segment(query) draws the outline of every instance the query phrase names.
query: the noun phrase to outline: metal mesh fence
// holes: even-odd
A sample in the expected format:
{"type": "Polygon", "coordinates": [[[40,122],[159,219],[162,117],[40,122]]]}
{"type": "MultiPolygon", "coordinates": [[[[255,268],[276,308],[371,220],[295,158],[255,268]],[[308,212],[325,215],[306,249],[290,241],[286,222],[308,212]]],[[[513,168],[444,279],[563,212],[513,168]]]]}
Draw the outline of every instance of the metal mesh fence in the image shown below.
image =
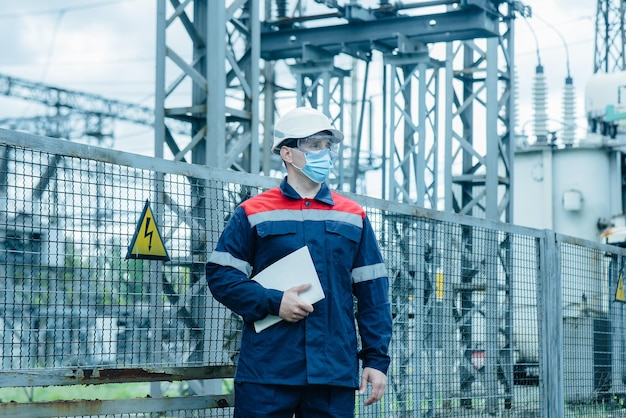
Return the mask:
{"type": "MultiPolygon", "coordinates": [[[[231,416],[231,383],[239,347],[240,319],[209,297],[203,267],[233,209],[245,199],[277,184],[277,180],[124,154],[0,130],[0,199],[4,209],[0,215],[0,400],[0,413],[19,411],[7,389],[85,384],[146,382],[152,399],[109,400],[95,410],[84,398],[62,416],[231,416]],[[135,257],[145,251],[150,257],[135,257]]],[[[362,197],[352,196],[365,207],[376,232],[389,272],[394,330],[387,393],[381,402],[370,408],[357,401],[357,417],[455,416],[549,416],[549,399],[560,399],[564,416],[601,415],[620,408],[626,378],[624,304],[615,298],[623,268],[623,250],[533,230],[362,197]],[[547,289],[558,277],[560,300],[546,300],[547,289]],[[550,381],[554,369],[561,378],[556,392],[550,381]],[[556,242],[553,252],[543,243],[556,242]],[[547,258],[558,266],[552,273],[547,258]],[[562,358],[550,357],[560,351],[562,358]]],[[[20,412],[34,417],[43,406],[32,396],[20,412]]],[[[60,410],[60,404],[46,404],[47,412],[60,410]]]]}
{"type": "MultiPolygon", "coordinates": [[[[408,215],[389,214],[375,217],[374,223],[381,231],[381,242],[390,276],[394,318],[393,361],[389,376],[389,386],[383,407],[394,416],[473,416],[513,410],[539,410],[537,394],[527,388],[537,389],[538,380],[537,289],[537,263],[536,238],[469,225],[460,225],[451,221],[435,220],[408,215]],[[528,392],[523,403],[514,403],[515,387],[523,387],[528,392]]],[[[369,208],[370,217],[377,212],[369,208]]]]}
{"type": "Polygon", "coordinates": [[[589,411],[589,404],[595,405],[595,410],[608,416],[623,416],[626,376],[626,352],[624,348],[626,309],[625,303],[617,294],[624,267],[623,257],[611,251],[582,245],[575,240],[565,238],[560,247],[563,313],[563,372],[564,394],[567,416],[579,416],[589,411]]]}
{"type": "MultiPolygon", "coordinates": [[[[149,171],[75,158],[59,157],[14,147],[6,153],[16,168],[8,173],[7,210],[3,226],[4,247],[2,253],[5,279],[2,283],[3,309],[2,357],[4,370],[15,369],[113,365],[117,367],[131,367],[141,365],[186,365],[198,344],[198,317],[176,302],[199,278],[193,276],[193,265],[157,266],[155,262],[125,258],[126,248],[132,237],[144,202],[153,198],[153,174],[149,171]]],[[[160,206],[154,211],[174,256],[189,249],[189,226],[176,223],[171,210],[161,212],[160,206]]],[[[156,184],[167,188],[172,199],[186,200],[184,179],[169,175],[167,180],[156,180],[156,184]]]]}

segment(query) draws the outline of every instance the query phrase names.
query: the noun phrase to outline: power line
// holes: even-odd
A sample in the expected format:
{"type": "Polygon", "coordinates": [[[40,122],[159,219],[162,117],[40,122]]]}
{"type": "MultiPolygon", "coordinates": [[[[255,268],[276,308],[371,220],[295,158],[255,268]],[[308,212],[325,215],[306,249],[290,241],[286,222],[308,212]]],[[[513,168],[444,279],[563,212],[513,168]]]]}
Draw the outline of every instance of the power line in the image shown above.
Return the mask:
{"type": "Polygon", "coordinates": [[[44,81],[48,71],[54,50],[55,46],[60,25],[64,15],[65,15],[65,10],[61,10],[58,14],[55,23],[52,36],[51,37],[51,42],[44,64],[43,68],[43,72],[40,78],[40,80],[44,81]]]}
{"type": "Polygon", "coordinates": [[[536,17],[555,32],[558,36],[562,42],[564,50],[565,50],[566,58],[566,62],[567,76],[569,77],[571,76],[570,67],[570,60],[568,43],[567,42],[560,31],[552,24],[538,15],[536,15],[536,17]]]}
{"type": "Polygon", "coordinates": [[[130,1],[138,1],[136,0],[113,0],[96,3],[76,5],[77,6],[70,6],[59,8],[31,11],[14,12],[12,13],[0,14],[0,19],[10,19],[21,18],[25,16],[31,16],[46,15],[70,12],[81,10],[103,7],[115,4],[123,3],[127,3],[130,1]]]}

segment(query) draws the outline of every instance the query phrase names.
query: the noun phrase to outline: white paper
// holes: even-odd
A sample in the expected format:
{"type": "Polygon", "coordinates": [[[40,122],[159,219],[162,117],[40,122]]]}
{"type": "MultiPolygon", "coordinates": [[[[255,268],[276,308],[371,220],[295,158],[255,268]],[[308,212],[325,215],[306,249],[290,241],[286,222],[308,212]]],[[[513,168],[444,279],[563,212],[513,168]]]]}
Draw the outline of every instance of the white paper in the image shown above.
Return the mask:
{"type": "MultiPolygon", "coordinates": [[[[284,291],[295,286],[311,283],[311,287],[307,290],[299,294],[300,298],[311,304],[323,299],[325,296],[309,251],[307,246],[301,248],[277,261],[263,270],[252,279],[256,281],[266,288],[284,291]]],[[[279,316],[270,315],[254,323],[255,331],[258,333],[282,320],[279,316]]]]}

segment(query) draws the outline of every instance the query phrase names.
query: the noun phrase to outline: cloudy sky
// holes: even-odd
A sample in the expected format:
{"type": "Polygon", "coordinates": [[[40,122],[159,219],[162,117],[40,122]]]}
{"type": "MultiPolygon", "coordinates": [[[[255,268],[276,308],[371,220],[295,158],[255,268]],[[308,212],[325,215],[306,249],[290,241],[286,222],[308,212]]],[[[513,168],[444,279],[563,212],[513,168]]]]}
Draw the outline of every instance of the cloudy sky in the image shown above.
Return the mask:
{"type": "MultiPolygon", "coordinates": [[[[156,0],[24,0],[19,2],[0,0],[0,32],[4,42],[0,43],[0,74],[16,77],[57,87],[89,93],[150,107],[154,107],[156,16],[156,0]]],[[[0,119],[45,114],[48,110],[34,102],[0,96],[0,119]]],[[[151,129],[138,125],[126,126],[121,137],[117,131],[117,143],[133,144],[127,150],[141,153],[145,148],[145,136],[151,129]]]]}
{"type": "MultiPolygon", "coordinates": [[[[22,78],[32,81],[152,107],[154,103],[154,93],[156,37],[156,0],[24,0],[16,1],[0,0],[0,74],[22,78]]],[[[516,55],[519,89],[519,122],[521,126],[532,116],[531,89],[537,60],[537,48],[547,78],[549,94],[549,118],[560,119],[562,90],[567,71],[567,51],[569,51],[570,69],[577,91],[579,123],[584,129],[584,87],[593,70],[594,23],[596,2],[589,0],[574,2],[567,0],[525,0],[524,4],[531,6],[534,16],[530,19],[516,19],[516,55]]],[[[152,141],[148,128],[132,125],[117,133],[116,143],[124,143],[126,151],[151,153],[152,141]]],[[[0,96],[0,119],[39,115],[50,111],[36,103],[0,96]]],[[[377,2],[370,0],[366,5],[377,2]]]]}

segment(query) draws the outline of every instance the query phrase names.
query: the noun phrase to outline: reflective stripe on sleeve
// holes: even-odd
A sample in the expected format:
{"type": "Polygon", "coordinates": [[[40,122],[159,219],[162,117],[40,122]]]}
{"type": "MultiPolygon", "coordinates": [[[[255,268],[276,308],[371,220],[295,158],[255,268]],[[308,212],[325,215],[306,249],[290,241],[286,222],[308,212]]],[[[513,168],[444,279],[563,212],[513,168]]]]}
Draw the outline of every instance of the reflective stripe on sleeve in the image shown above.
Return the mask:
{"type": "Polygon", "coordinates": [[[353,283],[358,283],[376,279],[380,277],[387,277],[387,271],[384,263],[380,263],[356,268],[352,270],[352,279],[353,283]]]}
{"type": "Polygon", "coordinates": [[[250,277],[252,269],[250,264],[233,256],[227,252],[213,251],[209,257],[208,261],[212,263],[220,265],[234,268],[240,271],[250,277]]]}

